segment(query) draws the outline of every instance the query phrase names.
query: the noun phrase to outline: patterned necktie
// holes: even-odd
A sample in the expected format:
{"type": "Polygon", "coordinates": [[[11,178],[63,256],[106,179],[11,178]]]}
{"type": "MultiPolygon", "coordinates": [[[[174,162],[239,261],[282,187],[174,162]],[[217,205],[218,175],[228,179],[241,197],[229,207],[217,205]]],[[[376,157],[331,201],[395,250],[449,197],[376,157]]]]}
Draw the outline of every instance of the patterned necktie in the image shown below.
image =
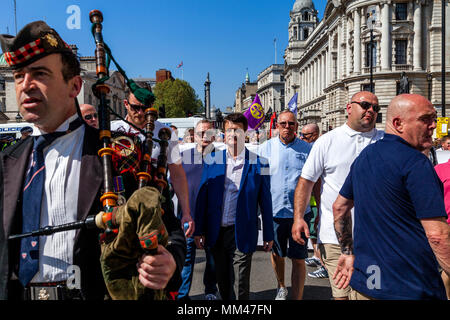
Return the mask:
{"type": "MultiPolygon", "coordinates": [[[[32,154],[32,161],[31,166],[25,177],[23,192],[22,225],[22,233],[30,232],[39,229],[40,225],[41,204],[44,187],[45,173],[45,161],[43,149],[51,144],[55,139],[75,130],[83,123],[79,118],[78,118],[69,125],[69,130],[65,132],[56,132],[44,135],[34,137],[34,144],[32,154]]],[[[19,280],[24,287],[30,282],[39,269],[39,237],[30,237],[21,239],[21,244],[19,270],[19,280]]]]}

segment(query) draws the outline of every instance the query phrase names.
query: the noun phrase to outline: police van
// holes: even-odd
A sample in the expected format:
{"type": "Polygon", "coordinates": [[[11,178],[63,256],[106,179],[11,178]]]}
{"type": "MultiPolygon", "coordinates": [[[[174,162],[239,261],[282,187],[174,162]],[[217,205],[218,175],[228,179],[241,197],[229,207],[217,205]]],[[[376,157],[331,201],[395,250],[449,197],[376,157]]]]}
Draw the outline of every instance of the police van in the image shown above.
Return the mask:
{"type": "Polygon", "coordinates": [[[19,123],[10,123],[0,124],[0,137],[4,137],[11,136],[15,139],[17,139],[21,137],[21,135],[20,130],[24,127],[29,127],[34,128],[34,124],[25,122],[21,122],[19,123]]]}

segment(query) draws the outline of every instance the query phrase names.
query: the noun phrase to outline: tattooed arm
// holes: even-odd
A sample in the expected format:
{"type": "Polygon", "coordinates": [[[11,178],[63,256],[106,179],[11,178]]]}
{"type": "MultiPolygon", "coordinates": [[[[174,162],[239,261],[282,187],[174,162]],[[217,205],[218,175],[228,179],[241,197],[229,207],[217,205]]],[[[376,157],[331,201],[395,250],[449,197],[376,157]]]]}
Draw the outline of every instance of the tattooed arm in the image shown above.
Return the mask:
{"type": "Polygon", "coordinates": [[[353,201],[345,198],[339,194],[333,205],[334,225],[336,235],[338,240],[341,247],[341,253],[348,255],[352,255],[353,253],[352,222],[351,215],[351,211],[350,211],[353,206],[353,201]]]}
{"type": "Polygon", "coordinates": [[[335,230],[341,249],[342,254],[339,259],[336,271],[333,277],[338,288],[346,288],[350,281],[353,270],[354,255],[353,254],[353,244],[352,229],[351,210],[353,206],[353,201],[345,198],[339,194],[333,205],[334,224],[335,230]]]}

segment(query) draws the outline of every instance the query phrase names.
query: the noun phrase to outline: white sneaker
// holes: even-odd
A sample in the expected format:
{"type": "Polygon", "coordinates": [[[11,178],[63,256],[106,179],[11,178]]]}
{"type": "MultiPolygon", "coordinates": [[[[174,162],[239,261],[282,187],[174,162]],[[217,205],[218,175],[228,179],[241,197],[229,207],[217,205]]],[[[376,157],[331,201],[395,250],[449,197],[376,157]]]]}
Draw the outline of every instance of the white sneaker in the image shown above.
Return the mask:
{"type": "Polygon", "coordinates": [[[218,300],[217,296],[214,294],[208,294],[205,296],[206,300],[218,300]]]}
{"type": "Polygon", "coordinates": [[[306,258],[305,261],[306,265],[310,267],[320,267],[321,265],[321,261],[315,256],[314,256],[310,258],[306,258]]]}
{"type": "Polygon", "coordinates": [[[316,271],[308,273],[308,276],[312,278],[328,278],[329,276],[327,271],[322,265],[321,267],[316,270],[316,271]]]}
{"type": "Polygon", "coordinates": [[[288,290],[284,287],[280,287],[278,290],[277,294],[275,298],[275,300],[287,300],[288,292],[288,290]]]}

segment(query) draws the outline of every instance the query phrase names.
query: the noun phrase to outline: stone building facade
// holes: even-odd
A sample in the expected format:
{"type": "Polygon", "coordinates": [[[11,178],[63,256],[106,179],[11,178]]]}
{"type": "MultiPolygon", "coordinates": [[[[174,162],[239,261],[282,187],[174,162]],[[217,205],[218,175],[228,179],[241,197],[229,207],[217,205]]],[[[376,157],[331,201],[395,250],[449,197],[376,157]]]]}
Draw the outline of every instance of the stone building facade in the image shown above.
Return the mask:
{"type": "Polygon", "coordinates": [[[251,105],[255,97],[257,92],[258,86],[257,82],[250,82],[250,78],[248,73],[247,73],[245,82],[238,89],[235,94],[235,99],[234,108],[235,112],[245,112],[251,105]]]}
{"type": "MultiPolygon", "coordinates": [[[[319,123],[322,131],[327,131],[343,124],[346,120],[346,105],[353,94],[362,90],[370,90],[370,60],[372,56],[374,92],[378,97],[381,108],[376,127],[384,128],[386,108],[392,98],[398,94],[399,82],[402,72],[408,77],[410,93],[417,93],[427,97],[441,114],[441,43],[441,1],[446,1],[446,17],[450,17],[450,6],[448,0],[391,0],[382,1],[362,0],[328,0],[322,21],[317,23],[317,13],[312,2],[307,0],[297,0],[290,14],[291,20],[289,28],[289,44],[285,51],[285,104],[295,92],[299,92],[299,119],[301,124],[313,122],[319,123]],[[295,37],[294,26],[299,30],[302,26],[311,26],[311,21],[304,21],[306,12],[312,17],[314,28],[307,38],[295,37]],[[370,29],[373,25],[373,42],[370,41],[370,29]]],[[[446,110],[449,110],[450,96],[450,60],[446,65],[446,110]]],[[[446,23],[446,55],[450,57],[450,21],[446,23]]]]}
{"type": "Polygon", "coordinates": [[[258,75],[257,86],[257,93],[260,98],[265,114],[270,110],[273,112],[278,112],[284,109],[285,102],[284,101],[285,90],[284,79],[284,65],[280,64],[273,64],[264,70],[258,75]]]}

